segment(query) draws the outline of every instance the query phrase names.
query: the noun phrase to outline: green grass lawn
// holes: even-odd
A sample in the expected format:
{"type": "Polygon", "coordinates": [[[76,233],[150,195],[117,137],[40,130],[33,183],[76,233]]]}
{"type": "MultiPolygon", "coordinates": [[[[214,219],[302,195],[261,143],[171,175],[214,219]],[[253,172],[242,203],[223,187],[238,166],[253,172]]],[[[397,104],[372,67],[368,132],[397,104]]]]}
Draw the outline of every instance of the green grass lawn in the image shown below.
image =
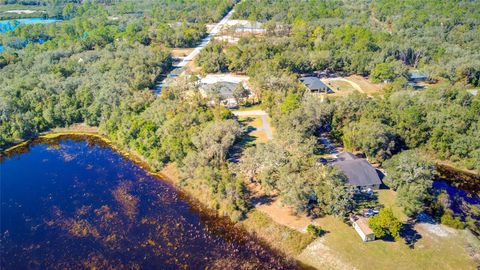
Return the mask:
{"type": "Polygon", "coordinates": [[[392,190],[386,189],[382,189],[384,190],[379,190],[377,191],[379,204],[385,206],[383,207],[391,208],[395,216],[401,220],[403,222],[407,221],[408,220],[408,216],[404,214],[403,210],[399,207],[395,205],[396,193],[392,190]]]}
{"type": "MultiPolygon", "coordinates": [[[[478,243],[478,239],[466,231],[458,231],[453,235],[445,237],[441,237],[421,231],[422,237],[415,245],[415,249],[411,249],[401,241],[393,242],[378,240],[372,242],[364,243],[357,234],[353,228],[336,218],[330,216],[319,219],[316,223],[329,232],[322,238],[322,243],[328,248],[330,253],[337,259],[345,263],[349,266],[359,269],[436,269],[477,269],[475,261],[469,256],[468,251],[469,246],[472,241],[478,243]]],[[[310,256],[307,258],[303,258],[305,263],[315,266],[315,256],[310,256]]]]}
{"type": "Polygon", "coordinates": [[[237,118],[243,126],[249,128],[254,128],[255,130],[250,131],[246,136],[245,140],[246,140],[244,144],[248,146],[248,145],[252,145],[258,143],[263,143],[268,141],[266,134],[263,130],[258,130],[262,128],[262,120],[260,116],[241,116],[237,118]]]}

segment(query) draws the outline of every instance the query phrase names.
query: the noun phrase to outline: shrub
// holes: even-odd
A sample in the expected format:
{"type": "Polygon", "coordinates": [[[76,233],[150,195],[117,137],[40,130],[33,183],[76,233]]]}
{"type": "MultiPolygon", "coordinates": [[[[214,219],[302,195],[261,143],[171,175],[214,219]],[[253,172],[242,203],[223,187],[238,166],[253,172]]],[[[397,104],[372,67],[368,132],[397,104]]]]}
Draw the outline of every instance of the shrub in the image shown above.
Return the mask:
{"type": "Polygon", "coordinates": [[[403,225],[399,219],[394,216],[392,210],[389,208],[384,208],[380,210],[378,215],[374,216],[369,219],[369,225],[372,230],[377,238],[382,238],[386,236],[391,236],[397,239],[401,238],[399,233],[403,225]]]}
{"type": "Polygon", "coordinates": [[[450,210],[446,210],[442,216],[441,219],[441,223],[447,226],[457,229],[464,229],[465,227],[465,223],[459,218],[461,217],[456,217],[454,216],[452,211],[450,210]]]}
{"type": "Polygon", "coordinates": [[[309,225],[308,225],[306,230],[307,230],[308,233],[315,237],[321,237],[325,232],[320,226],[316,226],[316,225],[311,224],[309,225]]]}

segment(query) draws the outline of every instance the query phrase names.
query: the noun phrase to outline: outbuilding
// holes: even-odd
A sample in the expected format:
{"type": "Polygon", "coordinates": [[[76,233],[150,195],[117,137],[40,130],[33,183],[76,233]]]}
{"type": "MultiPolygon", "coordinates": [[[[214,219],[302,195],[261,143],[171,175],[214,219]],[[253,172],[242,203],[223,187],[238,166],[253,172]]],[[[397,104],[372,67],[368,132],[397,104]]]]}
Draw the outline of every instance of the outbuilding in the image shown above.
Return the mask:
{"type": "Polygon", "coordinates": [[[350,218],[350,219],[355,230],[359,235],[364,242],[366,242],[375,240],[375,237],[374,233],[368,224],[368,219],[360,216],[354,216],[350,218]]]}

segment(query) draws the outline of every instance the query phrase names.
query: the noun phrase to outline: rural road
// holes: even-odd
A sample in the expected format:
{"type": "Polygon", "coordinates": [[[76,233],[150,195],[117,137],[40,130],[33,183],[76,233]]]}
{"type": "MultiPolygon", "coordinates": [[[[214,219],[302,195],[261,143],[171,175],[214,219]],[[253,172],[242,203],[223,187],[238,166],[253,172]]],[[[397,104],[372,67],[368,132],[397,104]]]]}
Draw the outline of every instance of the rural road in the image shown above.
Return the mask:
{"type": "Polygon", "coordinates": [[[183,58],[184,59],[173,67],[176,67],[182,68],[184,67],[196,57],[200,52],[212,39],[221,29],[228,21],[231,17],[233,15],[234,9],[232,8],[228,14],[219,22],[216,24],[208,34],[201,42],[190,54],[183,58]]]}
{"type": "Polygon", "coordinates": [[[234,12],[234,6],[210,31],[206,37],[197,45],[191,53],[186,56],[178,63],[173,65],[173,69],[169,73],[165,74],[166,77],[158,84],[153,89],[155,93],[160,94],[162,88],[172,82],[174,78],[180,75],[185,73],[185,67],[200,53],[202,49],[206,47],[213,37],[217,35],[222,28],[230,19],[234,12]]]}
{"type": "Polygon", "coordinates": [[[262,128],[265,133],[268,140],[272,140],[273,139],[273,135],[271,127],[269,122],[268,121],[268,115],[265,111],[261,110],[253,110],[249,111],[237,111],[231,112],[236,116],[260,116],[262,121],[262,128]]]}

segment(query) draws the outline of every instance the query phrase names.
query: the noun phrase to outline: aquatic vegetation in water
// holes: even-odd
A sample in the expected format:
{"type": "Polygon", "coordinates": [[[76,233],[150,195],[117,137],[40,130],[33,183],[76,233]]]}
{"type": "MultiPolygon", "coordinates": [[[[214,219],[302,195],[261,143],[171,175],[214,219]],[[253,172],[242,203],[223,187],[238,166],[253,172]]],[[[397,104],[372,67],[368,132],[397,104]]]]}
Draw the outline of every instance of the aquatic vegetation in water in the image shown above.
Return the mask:
{"type": "Polygon", "coordinates": [[[212,217],[209,213],[189,203],[187,198],[170,185],[150,175],[137,165],[123,157],[99,141],[78,139],[58,139],[29,144],[2,158],[1,219],[0,243],[2,269],[21,269],[25,268],[48,269],[81,269],[85,268],[108,269],[288,269],[297,268],[294,264],[262,245],[254,238],[224,219],[212,217]]]}

